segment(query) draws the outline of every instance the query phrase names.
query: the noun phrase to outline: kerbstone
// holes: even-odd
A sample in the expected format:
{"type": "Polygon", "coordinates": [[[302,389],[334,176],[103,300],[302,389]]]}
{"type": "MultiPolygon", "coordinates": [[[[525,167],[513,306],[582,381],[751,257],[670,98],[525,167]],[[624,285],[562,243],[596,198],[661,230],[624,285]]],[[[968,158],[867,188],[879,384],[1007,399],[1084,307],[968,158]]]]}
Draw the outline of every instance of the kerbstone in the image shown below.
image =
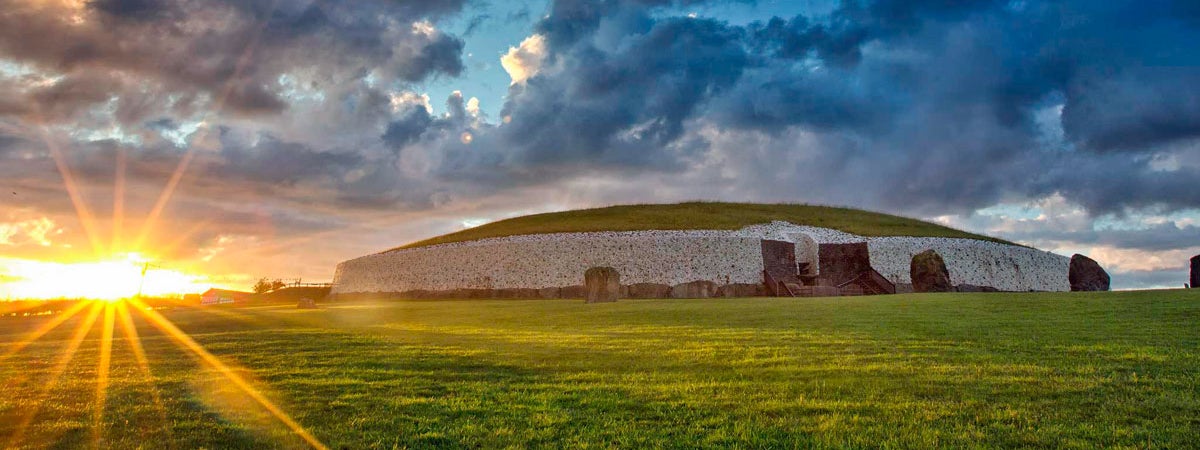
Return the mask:
{"type": "Polygon", "coordinates": [[[1086,256],[1079,254],[1075,254],[1070,258],[1069,277],[1071,291],[1108,291],[1110,288],[1110,276],[1096,261],[1086,256]]]}
{"type": "Polygon", "coordinates": [[[913,256],[910,265],[910,274],[914,292],[952,292],[956,289],[951,283],[949,272],[942,257],[935,250],[927,250],[913,256]]]}
{"type": "Polygon", "coordinates": [[[588,269],[585,273],[584,277],[585,281],[586,297],[585,299],[587,303],[592,303],[615,302],[619,298],[621,288],[620,281],[620,274],[614,269],[610,267],[594,267],[588,269]]]}
{"type": "Polygon", "coordinates": [[[1192,257],[1190,261],[1191,265],[1190,272],[1190,286],[1193,288],[1200,288],[1200,255],[1192,257]]]}

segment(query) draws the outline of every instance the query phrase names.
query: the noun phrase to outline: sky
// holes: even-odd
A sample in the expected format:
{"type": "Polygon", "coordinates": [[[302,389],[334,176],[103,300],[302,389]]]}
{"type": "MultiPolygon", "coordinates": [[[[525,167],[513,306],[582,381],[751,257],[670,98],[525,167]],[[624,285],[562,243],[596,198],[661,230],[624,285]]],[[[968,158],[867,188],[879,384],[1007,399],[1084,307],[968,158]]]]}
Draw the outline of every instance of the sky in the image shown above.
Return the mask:
{"type": "Polygon", "coordinates": [[[715,200],[843,205],[922,218],[1056,252],[1088,254],[1111,272],[1114,288],[1178,287],[1187,280],[1187,259],[1200,251],[1200,4],[1192,1],[982,1],[422,0],[7,0],[0,8],[0,293],[11,297],[29,265],[124,258],[202,277],[197,283],[246,288],[260,277],[329,281],[338,262],[431,236],[522,214],[625,203],[715,200]]]}

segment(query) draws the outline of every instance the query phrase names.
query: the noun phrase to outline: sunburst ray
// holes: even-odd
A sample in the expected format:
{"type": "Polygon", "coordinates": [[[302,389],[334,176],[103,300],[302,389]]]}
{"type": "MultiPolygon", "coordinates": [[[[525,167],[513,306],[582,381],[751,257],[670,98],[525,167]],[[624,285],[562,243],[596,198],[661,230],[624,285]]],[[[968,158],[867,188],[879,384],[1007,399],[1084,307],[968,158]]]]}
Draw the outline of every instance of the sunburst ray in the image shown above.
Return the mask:
{"type": "Polygon", "coordinates": [[[80,222],[96,256],[99,257],[103,255],[103,249],[98,232],[95,218],[85,201],[64,154],[57,144],[56,140],[52,137],[44,120],[39,113],[37,117],[37,127],[41,134],[47,149],[51,155],[57,170],[62,178],[64,187],[73,206],[80,222]]]}
{"type": "Polygon", "coordinates": [[[148,308],[138,300],[130,300],[136,309],[149,323],[157,328],[183,348],[193,353],[208,366],[219,373],[252,399],[304,441],[314,448],[323,450],[328,448],[296,422],[285,412],[271,401],[235,371],[214,355],[209,352],[188,335],[160,314],[148,308]]]}
{"type": "Polygon", "coordinates": [[[122,248],[123,237],[126,173],[126,152],[123,146],[119,146],[117,151],[116,160],[116,167],[114,177],[113,204],[112,219],[111,242],[110,247],[114,253],[118,251],[122,248]]]}
{"type": "Polygon", "coordinates": [[[94,444],[99,447],[103,440],[103,415],[107,400],[111,362],[113,333],[115,317],[114,303],[105,302],[104,307],[104,319],[101,331],[100,350],[97,365],[97,374],[93,415],[93,422],[92,435],[94,444]]]}
{"type": "Polygon", "coordinates": [[[0,355],[0,362],[19,352],[40,338],[77,314],[89,305],[89,302],[79,301],[70,308],[56,316],[38,328],[16,343],[8,350],[4,354],[0,355]]]}
{"type": "MultiPolygon", "coordinates": [[[[183,155],[147,217],[138,235],[134,248],[140,250],[153,231],[156,223],[170,201],[183,177],[194,159],[197,145],[189,145],[183,155]]],[[[252,34],[237,62],[232,73],[215,100],[214,107],[206,112],[201,122],[207,125],[211,118],[222,111],[238,80],[251,60],[267,22],[263,20],[252,34]]],[[[212,126],[204,126],[199,132],[198,137],[193,141],[202,144],[206,139],[212,126]]],[[[269,10],[274,12],[278,0],[274,0],[269,10]]]]}
{"type": "Polygon", "coordinates": [[[172,432],[165,408],[145,351],[136,327],[128,310],[128,306],[125,302],[121,302],[116,305],[123,334],[130,347],[138,367],[147,381],[152,401],[159,416],[163,430],[167,438],[165,441],[173,444],[172,432]]]}
{"type": "Polygon", "coordinates": [[[55,363],[50,372],[49,377],[35,396],[33,407],[29,408],[20,418],[13,434],[10,438],[7,448],[19,448],[28,428],[40,410],[41,406],[54,388],[86,337],[95,323],[101,310],[102,306],[99,302],[93,302],[92,307],[84,320],[80,322],[70,340],[55,363]]]}

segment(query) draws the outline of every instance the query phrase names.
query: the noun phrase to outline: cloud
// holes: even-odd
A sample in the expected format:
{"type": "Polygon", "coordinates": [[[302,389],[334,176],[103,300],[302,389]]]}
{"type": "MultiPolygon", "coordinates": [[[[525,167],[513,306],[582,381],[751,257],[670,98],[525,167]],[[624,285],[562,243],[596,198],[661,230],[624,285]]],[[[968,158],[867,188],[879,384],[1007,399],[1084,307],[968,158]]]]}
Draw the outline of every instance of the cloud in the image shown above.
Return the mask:
{"type": "Polygon", "coordinates": [[[383,81],[417,82],[439,75],[457,76],[462,70],[462,39],[441,32],[429,21],[460,10],[462,0],[410,2],[373,1],[355,2],[256,1],[190,0],[109,0],[89,2],[39,2],[20,0],[0,12],[0,56],[66,77],[33,99],[52,107],[67,101],[104,101],[95,95],[108,94],[125,103],[131,95],[154,96],[162,108],[176,108],[197,100],[246,115],[280,114],[290,102],[281,95],[278,79],[287,73],[317,83],[373,73],[383,81]],[[138,82],[125,86],[113,85],[132,78],[138,82]]]}
{"type": "MultiPolygon", "coordinates": [[[[73,3],[20,1],[0,11],[0,116],[0,175],[22,195],[0,200],[5,207],[31,207],[73,233],[79,230],[42,132],[58,142],[91,204],[111,204],[115,160],[126,157],[129,211],[149,210],[187,149],[196,153],[168,214],[169,227],[187,226],[210,214],[228,229],[206,230],[186,239],[188,252],[215,245],[220,235],[293,237],[363,222],[383,230],[420,215],[438,218],[396,233],[356,233],[344,249],[383,247],[460,224],[463,217],[500,217],[503,211],[532,211],[609,203],[712,199],[840,204],[958,222],[970,228],[1065,250],[1101,248],[1125,262],[1136,254],[1185,247],[1197,224],[1145,224],[1138,229],[1114,231],[1094,226],[1098,218],[1200,209],[1200,103],[1192,86],[1200,84],[1200,58],[1189,43],[1200,41],[1200,12],[1189,2],[846,1],[825,16],[766,17],[747,23],[687,14],[694,1],[642,0],[556,0],[499,60],[512,82],[504,98],[475,98],[459,91],[433,106],[425,90],[471,86],[461,57],[468,42],[439,28],[455,16],[473,29],[462,0],[345,2],[190,0],[101,0],[73,3]],[[999,205],[1031,205],[1046,215],[997,220],[975,211],[999,205]]],[[[1121,263],[1120,269],[1145,275],[1168,269],[1121,263]]]]}
{"type": "MultiPolygon", "coordinates": [[[[822,157],[792,170],[793,148],[762,156],[777,161],[753,177],[785,174],[808,185],[826,187],[820,194],[852,189],[868,192],[857,204],[884,209],[902,208],[922,214],[967,212],[1013,196],[1033,198],[1059,193],[1099,214],[1130,208],[1200,206],[1187,180],[1200,174],[1190,165],[1163,172],[1151,166],[1151,154],[1191,163],[1200,134],[1194,124],[1200,106],[1183,86],[1200,81],[1195,54],[1182,44],[1200,38],[1200,30],[1171,10],[1140,10],[1131,3],[1070,2],[1060,6],[1038,2],[874,2],[845,4],[827,19],[803,17],[777,18],[741,26],[710,19],[683,17],[670,2],[556,2],[537,27],[538,61],[555,68],[532,77],[517,57],[526,44],[509,52],[514,83],[502,113],[510,122],[499,128],[507,162],[529,169],[553,166],[615,167],[676,173],[720,153],[711,140],[692,131],[713,127],[729,130],[759,130],[775,137],[793,129],[812,134],[825,147],[822,157]],[[1129,20],[1162,28],[1122,27],[1129,20]],[[1163,65],[1139,69],[1138,61],[1152,61],[1163,65]],[[1068,21],[1071,14],[1088,16],[1088,21],[1068,21]],[[1057,105],[1060,115],[1041,114],[1057,105]]],[[[764,185],[757,196],[774,189],[764,185]]]]}
{"type": "Polygon", "coordinates": [[[501,57],[500,63],[512,80],[512,84],[522,83],[529,78],[535,75],[540,70],[546,55],[546,48],[544,36],[534,34],[524,39],[518,47],[510,47],[508,52],[501,57]]]}
{"type": "Polygon", "coordinates": [[[39,217],[9,222],[0,222],[0,246],[12,246],[28,244],[43,246],[48,246],[52,244],[50,237],[63,232],[54,221],[46,217],[39,217]]]}

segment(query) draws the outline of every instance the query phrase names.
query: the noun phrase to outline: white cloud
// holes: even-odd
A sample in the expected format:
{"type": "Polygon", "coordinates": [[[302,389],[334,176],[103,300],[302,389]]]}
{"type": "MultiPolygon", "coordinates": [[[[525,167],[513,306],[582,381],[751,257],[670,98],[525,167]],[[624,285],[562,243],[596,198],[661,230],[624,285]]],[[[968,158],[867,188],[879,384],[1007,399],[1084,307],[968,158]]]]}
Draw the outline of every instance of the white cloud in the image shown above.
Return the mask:
{"type": "Polygon", "coordinates": [[[501,64],[512,79],[512,84],[522,83],[535,75],[540,71],[547,52],[545,38],[541,35],[535,34],[524,39],[518,47],[510,47],[509,51],[501,58],[501,64]]]}
{"type": "Polygon", "coordinates": [[[467,113],[474,117],[478,117],[480,112],[480,103],[477,97],[472,97],[467,101],[466,108],[467,113]]]}
{"type": "Polygon", "coordinates": [[[393,92],[388,94],[393,113],[394,112],[400,112],[406,105],[417,104],[423,106],[429,114],[433,114],[433,109],[430,102],[430,98],[428,94],[419,94],[409,91],[393,92]]]}
{"type": "Polygon", "coordinates": [[[1182,270],[1187,267],[1189,258],[1200,253],[1200,247],[1193,247],[1175,250],[1159,251],[1147,251],[1136,249],[1117,248],[1108,246],[1092,247],[1089,256],[1098,261],[1102,262],[1110,272],[1140,272],[1166,270],[1182,270]]]}
{"type": "Polygon", "coordinates": [[[237,249],[241,250],[259,245],[259,238],[255,236],[243,235],[231,235],[223,234],[217,236],[213,242],[206,246],[199,248],[198,252],[201,260],[205,262],[210,262],[228,250],[233,249],[237,249]]]}
{"type": "Polygon", "coordinates": [[[423,20],[412,23],[412,29],[413,33],[422,35],[426,37],[429,37],[437,35],[438,31],[432,22],[426,20],[423,20]]]}
{"type": "Polygon", "coordinates": [[[52,244],[50,237],[63,232],[52,219],[45,217],[5,223],[0,223],[0,245],[14,246],[26,243],[33,243],[44,247],[52,244]]]}

